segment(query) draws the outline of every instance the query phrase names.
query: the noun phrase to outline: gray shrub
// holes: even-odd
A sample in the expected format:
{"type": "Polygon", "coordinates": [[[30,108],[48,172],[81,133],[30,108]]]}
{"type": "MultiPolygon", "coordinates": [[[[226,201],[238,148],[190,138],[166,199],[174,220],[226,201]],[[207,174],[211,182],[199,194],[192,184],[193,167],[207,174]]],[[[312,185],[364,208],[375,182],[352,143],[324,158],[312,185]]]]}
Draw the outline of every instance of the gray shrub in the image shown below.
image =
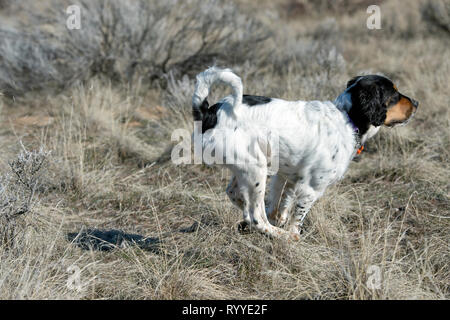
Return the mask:
{"type": "Polygon", "coordinates": [[[38,150],[30,151],[26,150],[22,144],[22,151],[18,154],[16,158],[9,162],[10,171],[0,176],[0,244],[10,247],[14,244],[18,233],[17,228],[18,224],[18,220],[30,211],[37,201],[36,193],[42,189],[43,175],[51,152],[45,151],[42,147],[38,150]]]}
{"type": "Polygon", "coordinates": [[[17,95],[38,89],[63,88],[97,74],[105,75],[116,81],[128,82],[136,76],[152,82],[164,83],[168,73],[194,75],[207,64],[218,63],[236,64],[247,60],[269,35],[267,28],[239,11],[233,4],[215,0],[188,0],[184,1],[170,0],[166,1],[150,0],[123,1],[118,0],[81,0],[72,2],[54,1],[44,15],[39,14],[26,6],[29,1],[19,2],[27,13],[26,23],[14,28],[0,25],[0,91],[10,95],[17,95]],[[65,9],[70,4],[78,5],[81,10],[81,29],[69,30],[66,25],[67,15],[65,9]]]}

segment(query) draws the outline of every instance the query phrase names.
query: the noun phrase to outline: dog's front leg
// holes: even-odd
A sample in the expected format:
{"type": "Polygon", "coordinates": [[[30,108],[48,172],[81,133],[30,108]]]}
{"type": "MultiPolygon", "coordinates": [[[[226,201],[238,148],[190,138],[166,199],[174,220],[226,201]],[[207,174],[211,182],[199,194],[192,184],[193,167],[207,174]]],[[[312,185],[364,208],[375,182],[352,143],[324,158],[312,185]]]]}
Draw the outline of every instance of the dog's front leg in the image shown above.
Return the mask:
{"type": "Polygon", "coordinates": [[[278,226],[282,226],[282,223],[280,223],[280,212],[278,209],[283,191],[286,181],[286,179],[281,176],[277,174],[271,178],[270,185],[269,202],[269,206],[267,211],[267,215],[269,222],[273,225],[278,226]]]}
{"type": "Polygon", "coordinates": [[[302,182],[298,182],[295,184],[287,184],[286,186],[284,195],[280,205],[280,221],[287,222],[289,219],[289,230],[291,233],[299,235],[299,229],[302,225],[307,214],[314,203],[318,199],[322,192],[317,191],[309,185],[302,182]]]}
{"type": "Polygon", "coordinates": [[[323,192],[323,190],[318,191],[308,185],[301,184],[296,186],[297,195],[298,195],[295,201],[295,206],[294,210],[290,224],[290,231],[299,233],[300,229],[303,225],[305,219],[308,213],[315,202],[319,198],[323,192]]]}

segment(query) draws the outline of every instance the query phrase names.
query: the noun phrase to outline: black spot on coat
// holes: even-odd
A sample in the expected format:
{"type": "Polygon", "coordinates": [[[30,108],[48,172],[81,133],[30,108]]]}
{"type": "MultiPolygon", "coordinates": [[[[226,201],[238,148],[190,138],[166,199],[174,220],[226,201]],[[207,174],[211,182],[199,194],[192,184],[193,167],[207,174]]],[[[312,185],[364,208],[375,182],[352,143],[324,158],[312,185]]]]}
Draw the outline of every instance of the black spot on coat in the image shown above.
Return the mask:
{"type": "MultiPolygon", "coordinates": [[[[208,130],[214,128],[217,123],[217,113],[222,105],[221,103],[217,103],[210,107],[206,98],[202,103],[200,107],[193,107],[193,117],[195,121],[202,121],[202,133],[204,133],[208,130]]],[[[242,102],[247,105],[252,106],[264,104],[268,103],[273,99],[263,96],[243,95],[242,102]]],[[[235,130],[238,128],[236,126],[235,130]]]]}
{"type": "Polygon", "coordinates": [[[202,133],[204,133],[208,130],[214,128],[217,123],[217,112],[220,108],[222,106],[221,102],[213,105],[214,106],[208,107],[209,105],[206,99],[205,99],[202,104],[199,110],[194,109],[193,112],[194,120],[197,121],[202,121],[202,133]]]}
{"type": "Polygon", "coordinates": [[[272,99],[268,97],[262,96],[247,95],[243,95],[242,102],[247,105],[252,106],[264,104],[266,104],[272,101],[272,99]]]}

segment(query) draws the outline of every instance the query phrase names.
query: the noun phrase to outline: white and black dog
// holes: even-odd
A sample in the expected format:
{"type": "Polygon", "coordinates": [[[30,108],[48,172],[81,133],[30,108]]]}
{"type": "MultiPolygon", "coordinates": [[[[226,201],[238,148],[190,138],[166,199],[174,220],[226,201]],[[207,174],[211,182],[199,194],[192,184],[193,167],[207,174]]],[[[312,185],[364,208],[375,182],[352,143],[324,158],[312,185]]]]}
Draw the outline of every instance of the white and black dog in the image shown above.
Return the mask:
{"type": "Polygon", "coordinates": [[[366,140],[376,134],[382,125],[393,126],[406,123],[417,110],[418,102],[400,93],[390,79],[377,75],[358,76],[350,80],[345,91],[333,101],[289,101],[258,96],[243,95],[243,87],[241,79],[229,69],[222,69],[212,67],[198,75],[193,101],[193,115],[195,121],[202,121],[202,149],[213,149],[223,155],[228,154],[225,149],[232,145],[238,160],[230,161],[225,157],[225,165],[231,169],[233,176],[227,189],[227,193],[232,202],[243,211],[243,221],[239,224],[241,228],[255,229],[269,236],[299,240],[299,229],[312,205],[324,192],[327,187],[343,177],[352,159],[360,150],[366,140]],[[210,88],[216,82],[221,82],[231,86],[233,93],[209,108],[207,100],[210,88]],[[269,164],[275,152],[277,157],[278,167],[271,180],[268,209],[264,200],[269,164]],[[268,135],[276,136],[277,147],[269,140],[267,146],[260,142],[262,137],[268,135]],[[222,139],[225,135],[226,143],[222,139]]]}

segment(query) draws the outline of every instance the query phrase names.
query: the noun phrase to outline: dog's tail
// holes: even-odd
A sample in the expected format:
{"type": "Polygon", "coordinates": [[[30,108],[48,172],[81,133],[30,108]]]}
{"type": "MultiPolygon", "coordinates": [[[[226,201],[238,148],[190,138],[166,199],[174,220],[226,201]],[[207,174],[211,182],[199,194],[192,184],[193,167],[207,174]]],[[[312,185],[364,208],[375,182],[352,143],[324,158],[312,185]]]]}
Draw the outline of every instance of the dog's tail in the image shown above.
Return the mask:
{"type": "Polygon", "coordinates": [[[234,92],[232,93],[233,99],[233,108],[232,108],[234,116],[236,117],[242,102],[243,91],[243,87],[241,79],[229,69],[221,69],[216,67],[212,67],[197,75],[197,81],[195,91],[192,98],[193,110],[193,116],[195,121],[201,121],[209,106],[207,99],[210,88],[215,82],[221,82],[230,86],[234,92]]]}

